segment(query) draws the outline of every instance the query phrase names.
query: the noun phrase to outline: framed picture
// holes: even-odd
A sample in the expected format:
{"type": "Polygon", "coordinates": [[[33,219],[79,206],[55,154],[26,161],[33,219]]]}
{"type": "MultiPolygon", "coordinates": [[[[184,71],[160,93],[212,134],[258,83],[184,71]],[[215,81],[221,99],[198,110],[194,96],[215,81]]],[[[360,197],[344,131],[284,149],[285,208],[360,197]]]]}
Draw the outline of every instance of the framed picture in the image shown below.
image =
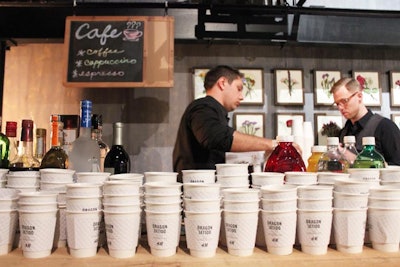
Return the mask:
{"type": "Polygon", "coordinates": [[[390,74],[390,93],[391,105],[392,107],[396,107],[400,106],[400,70],[399,72],[391,71],[390,74]]]}
{"type": "Polygon", "coordinates": [[[234,113],[233,116],[233,128],[242,133],[262,137],[264,137],[265,133],[265,128],[264,130],[265,124],[265,114],[263,113],[234,113]]]}
{"type": "Polygon", "coordinates": [[[400,129],[400,114],[392,114],[391,117],[393,122],[395,122],[395,123],[400,129]]]}
{"type": "Polygon", "coordinates": [[[363,90],[363,101],[366,106],[381,106],[381,91],[379,79],[379,74],[378,72],[370,71],[354,71],[353,73],[353,77],[358,80],[363,90]]]}
{"type": "Polygon", "coordinates": [[[206,73],[210,70],[207,68],[194,68],[192,73],[193,73],[194,93],[194,99],[197,99],[206,96],[206,94],[204,86],[204,81],[206,73]]]}
{"type": "Polygon", "coordinates": [[[321,70],[314,70],[314,106],[331,106],[334,101],[333,96],[330,91],[334,83],[341,79],[341,71],[321,70]]]}
{"type": "Polygon", "coordinates": [[[275,105],[304,105],[303,71],[301,70],[279,69],[274,70],[275,82],[275,105]]]}
{"type": "Polygon", "coordinates": [[[292,119],[296,116],[301,116],[304,122],[305,114],[303,113],[275,113],[275,117],[276,125],[275,130],[276,128],[276,136],[285,136],[290,135],[292,134],[292,130],[289,122],[287,121],[294,120],[292,119]]]}
{"type": "Polygon", "coordinates": [[[239,69],[240,72],[244,74],[243,83],[243,92],[244,100],[241,101],[241,105],[263,105],[264,103],[263,73],[263,69],[239,69]]]}
{"type": "Polygon", "coordinates": [[[324,113],[318,113],[314,114],[314,122],[315,126],[314,128],[316,132],[316,140],[318,140],[318,145],[326,145],[326,138],[329,136],[337,136],[339,130],[344,126],[343,122],[343,118],[342,115],[335,115],[337,114],[328,115],[324,113]]]}

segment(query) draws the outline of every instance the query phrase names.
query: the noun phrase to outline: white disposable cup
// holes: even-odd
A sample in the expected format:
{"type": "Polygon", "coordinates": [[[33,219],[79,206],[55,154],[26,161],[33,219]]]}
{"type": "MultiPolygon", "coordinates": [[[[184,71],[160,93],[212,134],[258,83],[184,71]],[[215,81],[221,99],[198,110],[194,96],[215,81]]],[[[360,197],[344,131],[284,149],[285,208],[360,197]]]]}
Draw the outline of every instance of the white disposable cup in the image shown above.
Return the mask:
{"type": "Polygon", "coordinates": [[[110,212],[104,211],[104,216],[107,239],[107,244],[110,256],[117,258],[125,258],[134,257],[138,243],[141,217],[141,211],[137,210],[139,211],[133,212],[110,212]]]}
{"type": "Polygon", "coordinates": [[[294,171],[284,172],[285,176],[285,181],[287,184],[304,185],[310,185],[317,184],[317,173],[309,172],[302,172],[294,171]]]}
{"type": "Polygon", "coordinates": [[[219,199],[220,197],[220,189],[221,185],[216,183],[212,184],[198,183],[184,183],[183,186],[184,198],[195,199],[219,199]]]}
{"type": "Polygon", "coordinates": [[[92,257],[96,255],[98,246],[100,225],[102,218],[102,211],[86,212],[78,212],[70,211],[66,210],[67,234],[67,241],[69,249],[71,256],[75,258],[79,258],[92,257]]]}
{"type": "Polygon", "coordinates": [[[400,220],[400,207],[390,209],[392,208],[369,208],[367,212],[368,223],[369,227],[369,239],[372,243],[372,247],[377,250],[385,252],[399,252],[400,232],[399,222],[400,220]]]}
{"type": "Polygon", "coordinates": [[[218,164],[215,164],[216,168],[217,175],[237,175],[248,174],[248,165],[250,164],[244,163],[237,163],[239,164],[233,163],[222,163],[218,164]]]}
{"type": "Polygon", "coordinates": [[[139,183],[143,184],[143,179],[144,175],[139,173],[124,173],[120,174],[113,174],[109,176],[109,180],[111,181],[115,180],[119,180],[135,182],[141,182],[139,183]]]}
{"type": "Polygon", "coordinates": [[[353,179],[336,179],[335,182],[334,187],[334,191],[348,193],[364,194],[368,194],[369,193],[369,189],[371,186],[371,184],[367,182],[357,180],[353,179]]]}
{"type": "Polygon", "coordinates": [[[185,211],[200,212],[218,212],[220,209],[221,198],[213,199],[189,199],[185,198],[184,201],[184,207],[185,211]]]}
{"type": "Polygon", "coordinates": [[[53,202],[57,202],[57,192],[39,191],[37,192],[31,192],[19,193],[19,200],[20,202],[31,203],[41,203],[45,202],[48,203],[53,202]]]}
{"type": "Polygon", "coordinates": [[[215,170],[211,169],[202,169],[204,170],[198,169],[190,169],[188,170],[182,170],[182,179],[183,183],[203,183],[210,184],[215,183],[215,178],[216,180],[215,174],[215,170]]]}
{"type": "Polygon", "coordinates": [[[0,226],[1,224],[0,231],[0,255],[4,255],[9,253],[12,249],[12,246],[14,239],[17,227],[18,221],[18,214],[16,210],[0,210],[0,226]]]}
{"type": "Polygon", "coordinates": [[[298,236],[302,251],[305,253],[313,255],[322,255],[327,253],[328,244],[330,240],[332,223],[332,208],[325,210],[298,210],[298,218],[297,222],[299,231],[298,236]]]}
{"type": "Polygon", "coordinates": [[[296,233],[296,229],[297,215],[296,210],[288,211],[268,211],[262,210],[262,219],[265,238],[267,249],[269,253],[277,255],[290,255],[293,251],[293,246],[295,242],[296,233]]]}
{"type": "Polygon", "coordinates": [[[7,184],[6,188],[11,189],[15,189],[22,193],[33,192],[37,192],[39,190],[39,186],[27,186],[21,187],[23,186],[18,187],[8,186],[7,184]]]}
{"type": "Polygon", "coordinates": [[[259,200],[251,200],[247,201],[243,200],[223,200],[223,207],[225,211],[257,211],[258,213],[259,207],[259,200]]]}
{"type": "Polygon", "coordinates": [[[312,185],[308,185],[306,186],[300,186],[297,188],[297,192],[298,198],[319,199],[323,199],[332,198],[333,194],[333,186],[312,185]]]}
{"type": "Polygon", "coordinates": [[[347,173],[343,173],[325,172],[317,172],[317,178],[318,184],[320,184],[333,185],[336,179],[348,179],[350,175],[347,173]]]}
{"type": "Polygon", "coordinates": [[[57,209],[52,210],[34,211],[25,211],[19,210],[20,241],[24,257],[29,258],[41,258],[46,257],[50,255],[53,244],[56,222],[57,209]]]}
{"type": "Polygon", "coordinates": [[[6,188],[7,180],[0,180],[0,190],[2,188],[6,188]]]}
{"type": "Polygon", "coordinates": [[[400,186],[400,180],[399,182],[395,181],[385,181],[381,180],[380,183],[380,185],[385,186],[400,186]]]}
{"type": "Polygon", "coordinates": [[[167,212],[154,212],[145,210],[146,216],[146,222],[147,236],[149,247],[150,245],[151,254],[158,257],[168,257],[176,254],[177,247],[179,243],[179,239],[181,226],[181,211],[167,212]]]}
{"type": "Polygon", "coordinates": [[[141,189],[142,185],[141,183],[137,181],[117,180],[114,180],[110,181],[105,181],[103,187],[103,194],[125,194],[123,195],[130,194],[140,194],[142,190],[141,189]]]}
{"type": "Polygon", "coordinates": [[[23,177],[21,176],[34,177],[40,177],[40,172],[38,171],[9,171],[8,174],[11,175],[19,176],[23,177]]]}
{"type": "Polygon", "coordinates": [[[113,204],[132,204],[130,205],[136,204],[140,204],[141,202],[141,194],[131,194],[127,195],[117,194],[103,194],[103,201],[104,203],[113,204]]]}
{"type": "Polygon", "coordinates": [[[369,191],[370,195],[370,197],[377,198],[400,199],[400,184],[398,185],[384,185],[373,187],[371,187],[369,191]]]}
{"type": "Polygon", "coordinates": [[[395,208],[400,208],[400,198],[395,199],[381,198],[377,198],[369,196],[368,201],[368,207],[371,208],[388,208],[393,209],[391,208],[397,209],[395,208]]]}
{"type": "Polygon", "coordinates": [[[136,212],[139,210],[141,210],[141,204],[113,204],[103,203],[103,211],[106,212],[136,212]]]}
{"type": "Polygon", "coordinates": [[[102,201],[101,197],[79,197],[73,196],[71,197],[67,196],[66,201],[66,208],[68,211],[81,212],[91,212],[100,211],[102,208],[102,201]]]}
{"type": "Polygon", "coordinates": [[[168,195],[160,194],[146,194],[145,192],[144,196],[144,200],[149,202],[158,203],[172,203],[182,201],[182,194],[180,193],[168,195]]]}
{"type": "Polygon", "coordinates": [[[40,181],[39,177],[18,176],[16,176],[7,174],[7,184],[8,186],[17,187],[23,187],[28,186],[30,187],[39,186],[39,181],[40,181]]]}
{"type": "Polygon", "coordinates": [[[176,212],[180,210],[182,210],[182,201],[173,202],[169,203],[161,202],[158,203],[145,201],[145,208],[147,211],[156,212],[176,212]]]}
{"type": "Polygon", "coordinates": [[[227,188],[229,189],[224,189],[223,188],[222,193],[224,200],[231,201],[258,201],[260,196],[260,190],[252,188],[227,188]]]}
{"type": "Polygon", "coordinates": [[[292,211],[297,209],[297,198],[287,199],[269,199],[261,198],[262,209],[268,211],[292,211]]]}
{"type": "Polygon", "coordinates": [[[232,211],[224,210],[224,219],[226,238],[227,245],[229,254],[237,256],[248,256],[253,254],[255,243],[257,230],[258,216],[259,211],[232,211]]]}
{"type": "Polygon", "coordinates": [[[144,172],[144,176],[145,184],[150,183],[158,182],[163,183],[176,183],[177,181],[178,173],[176,172],[144,172]]]}
{"type": "Polygon", "coordinates": [[[216,177],[217,181],[215,182],[219,184],[223,187],[226,187],[249,186],[249,179],[248,174],[244,174],[226,175],[218,175],[217,173],[216,177]]]}
{"type": "Polygon", "coordinates": [[[265,186],[262,186],[260,190],[261,190],[261,197],[267,199],[290,199],[297,198],[297,186],[293,185],[269,185],[265,186]]]}
{"type": "Polygon", "coordinates": [[[276,172],[253,172],[252,174],[251,172],[252,185],[264,186],[265,185],[271,185],[275,184],[280,185],[284,184],[284,176],[286,176],[282,173],[276,172]]]}
{"type": "Polygon", "coordinates": [[[102,184],[98,183],[99,184],[89,183],[72,183],[66,185],[67,189],[66,190],[66,195],[69,196],[101,196],[102,194],[102,184]]]}
{"type": "Polygon", "coordinates": [[[77,178],[77,183],[93,183],[97,184],[99,183],[103,183],[108,180],[108,179],[111,174],[112,173],[104,172],[76,172],[75,174],[77,178]]]}
{"type": "Polygon", "coordinates": [[[19,197],[18,192],[19,194],[19,191],[15,189],[5,188],[0,188],[0,199],[14,199],[19,197]]]}
{"type": "Polygon", "coordinates": [[[350,174],[349,178],[352,179],[359,181],[370,182],[379,182],[380,173],[380,169],[374,168],[349,168],[348,171],[349,175],[350,174]]]}
{"type": "Polygon", "coordinates": [[[335,241],[338,251],[346,253],[361,253],[363,249],[365,232],[366,227],[367,213],[367,209],[345,209],[333,208],[333,228],[335,241]]]}
{"type": "Polygon", "coordinates": [[[40,185],[40,190],[43,191],[63,192],[67,191],[66,190],[66,184],[68,183],[50,182],[42,182],[41,180],[40,185]]]}
{"type": "Polygon", "coordinates": [[[9,171],[9,169],[0,168],[0,181],[6,180],[6,175],[9,171]]]}
{"type": "Polygon", "coordinates": [[[335,208],[348,209],[364,209],[368,207],[368,198],[369,194],[355,194],[339,192],[334,191],[333,194],[334,194],[333,205],[335,208]]]}
{"type": "Polygon", "coordinates": [[[35,211],[52,210],[57,209],[57,202],[23,202],[19,201],[18,204],[18,210],[26,211],[35,211]]]}
{"type": "Polygon", "coordinates": [[[332,209],[332,203],[333,205],[332,197],[328,197],[330,198],[322,199],[323,198],[318,199],[298,198],[297,201],[297,205],[298,209],[311,210],[327,210],[332,209]]]}
{"type": "Polygon", "coordinates": [[[218,246],[218,242],[219,238],[221,223],[221,211],[211,212],[195,212],[185,211],[185,227],[187,246],[189,250],[191,255],[195,257],[206,258],[214,257],[216,254],[216,250],[218,246]]]}
{"type": "Polygon", "coordinates": [[[18,202],[18,197],[14,198],[8,199],[0,199],[0,211],[9,210],[16,210],[18,207],[17,200],[18,202]]]}
{"type": "Polygon", "coordinates": [[[45,169],[40,169],[40,180],[43,182],[66,183],[72,183],[75,170],[65,169],[51,168],[47,168],[45,169]]]}
{"type": "Polygon", "coordinates": [[[380,180],[386,182],[400,182],[400,168],[395,168],[391,167],[393,168],[384,168],[380,169],[380,180]]]}
{"type": "Polygon", "coordinates": [[[182,193],[182,183],[176,183],[178,182],[173,183],[161,182],[152,182],[144,184],[145,193],[150,194],[167,194],[165,195],[182,193]]]}
{"type": "Polygon", "coordinates": [[[58,208],[56,224],[55,231],[53,246],[55,248],[66,247],[67,245],[67,235],[66,230],[67,232],[66,225],[66,207],[64,206],[59,206],[58,208]]]}

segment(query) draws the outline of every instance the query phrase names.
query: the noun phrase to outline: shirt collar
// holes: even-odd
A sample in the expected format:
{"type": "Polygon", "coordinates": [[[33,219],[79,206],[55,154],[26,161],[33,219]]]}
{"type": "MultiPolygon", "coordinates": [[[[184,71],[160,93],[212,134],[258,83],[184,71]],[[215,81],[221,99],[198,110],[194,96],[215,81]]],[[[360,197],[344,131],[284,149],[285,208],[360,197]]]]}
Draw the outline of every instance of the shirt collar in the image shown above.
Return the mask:
{"type": "Polygon", "coordinates": [[[360,128],[365,128],[366,125],[368,121],[373,115],[372,111],[369,108],[368,111],[362,118],[355,122],[355,124],[357,124],[362,127],[360,128]]]}

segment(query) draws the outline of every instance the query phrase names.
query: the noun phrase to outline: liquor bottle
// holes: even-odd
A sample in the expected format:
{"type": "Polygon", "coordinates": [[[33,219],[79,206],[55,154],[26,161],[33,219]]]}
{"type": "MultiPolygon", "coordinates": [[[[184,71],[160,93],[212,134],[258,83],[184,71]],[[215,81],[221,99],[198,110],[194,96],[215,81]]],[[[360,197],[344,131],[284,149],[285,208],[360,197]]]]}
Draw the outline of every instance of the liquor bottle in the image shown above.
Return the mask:
{"type": "Polygon", "coordinates": [[[5,169],[9,167],[9,147],[10,143],[9,139],[6,135],[1,132],[1,116],[0,119],[0,168],[5,168],[5,169]]]}
{"type": "Polygon", "coordinates": [[[375,148],[375,137],[363,137],[362,139],[363,149],[358,155],[354,162],[353,167],[354,168],[385,168],[385,162],[384,158],[375,148]]]}
{"type": "Polygon", "coordinates": [[[356,148],[356,141],[355,136],[344,136],[343,140],[344,146],[343,154],[345,158],[346,158],[350,165],[350,169],[352,167],[357,156],[359,154],[356,148]]]}
{"type": "Polygon", "coordinates": [[[327,151],[327,147],[326,146],[322,146],[316,145],[311,148],[311,155],[308,159],[307,173],[308,172],[317,172],[318,170],[318,164],[319,160],[323,154],[327,151]]]}
{"type": "Polygon", "coordinates": [[[9,162],[13,162],[17,159],[18,155],[18,146],[19,142],[17,139],[17,122],[11,121],[7,121],[6,124],[6,134],[10,142],[9,151],[9,162]]]}
{"type": "Polygon", "coordinates": [[[39,169],[40,163],[34,156],[33,151],[33,121],[26,119],[22,120],[21,141],[21,153],[12,163],[11,161],[9,167],[10,171],[20,171],[31,170],[36,171],[39,169]]]}
{"type": "Polygon", "coordinates": [[[72,148],[72,143],[79,135],[79,124],[80,118],[79,120],[79,115],[65,115],[61,114],[63,115],[59,115],[60,119],[64,126],[63,129],[63,142],[62,146],[67,155],[69,154],[72,148]]]}
{"type": "Polygon", "coordinates": [[[96,140],[99,146],[100,150],[100,171],[104,172],[104,161],[106,156],[109,151],[110,150],[108,145],[102,140],[102,116],[99,114],[93,114],[92,117],[92,129],[91,136],[92,134],[92,139],[96,140]]]}
{"type": "Polygon", "coordinates": [[[81,110],[81,120],[79,137],[71,143],[71,150],[69,154],[69,164],[68,168],[76,171],[77,172],[85,172],[98,171],[99,169],[100,150],[98,145],[96,141],[91,138],[91,122],[92,106],[92,102],[88,100],[82,100],[80,104],[81,110]]]}
{"type": "Polygon", "coordinates": [[[278,144],[274,150],[269,157],[264,170],[266,172],[279,172],[283,173],[289,171],[298,171],[305,172],[306,168],[301,156],[297,151],[293,145],[294,136],[277,136],[277,140],[278,144]]]}
{"type": "Polygon", "coordinates": [[[104,168],[105,172],[110,172],[111,174],[128,173],[130,172],[130,158],[128,154],[125,150],[123,146],[123,130],[124,124],[121,122],[117,122],[113,124],[113,142],[112,146],[105,159],[104,168]]]}
{"type": "Polygon", "coordinates": [[[64,169],[68,168],[68,156],[62,147],[63,141],[63,124],[60,120],[58,115],[51,115],[51,125],[52,129],[51,136],[51,147],[46,153],[43,158],[41,162],[40,168],[59,168],[64,169]]]}
{"type": "Polygon", "coordinates": [[[323,154],[318,162],[318,171],[321,172],[337,172],[341,173],[346,172],[349,167],[349,163],[348,162],[343,155],[339,150],[339,138],[337,137],[328,137],[327,140],[327,150],[328,151],[323,154]]]}
{"type": "Polygon", "coordinates": [[[36,131],[36,144],[35,157],[41,162],[47,150],[46,149],[46,129],[42,128],[37,128],[36,131]]]}

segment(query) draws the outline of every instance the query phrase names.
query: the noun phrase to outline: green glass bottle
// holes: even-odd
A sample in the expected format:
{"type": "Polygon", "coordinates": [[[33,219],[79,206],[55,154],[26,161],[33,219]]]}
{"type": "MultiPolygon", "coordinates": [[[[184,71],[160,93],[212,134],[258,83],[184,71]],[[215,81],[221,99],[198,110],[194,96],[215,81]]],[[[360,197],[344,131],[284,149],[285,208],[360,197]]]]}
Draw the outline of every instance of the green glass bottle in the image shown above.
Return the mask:
{"type": "Polygon", "coordinates": [[[362,139],[363,149],[360,153],[356,158],[353,165],[354,168],[385,168],[385,162],[384,158],[375,148],[375,137],[363,137],[362,139]]]}

